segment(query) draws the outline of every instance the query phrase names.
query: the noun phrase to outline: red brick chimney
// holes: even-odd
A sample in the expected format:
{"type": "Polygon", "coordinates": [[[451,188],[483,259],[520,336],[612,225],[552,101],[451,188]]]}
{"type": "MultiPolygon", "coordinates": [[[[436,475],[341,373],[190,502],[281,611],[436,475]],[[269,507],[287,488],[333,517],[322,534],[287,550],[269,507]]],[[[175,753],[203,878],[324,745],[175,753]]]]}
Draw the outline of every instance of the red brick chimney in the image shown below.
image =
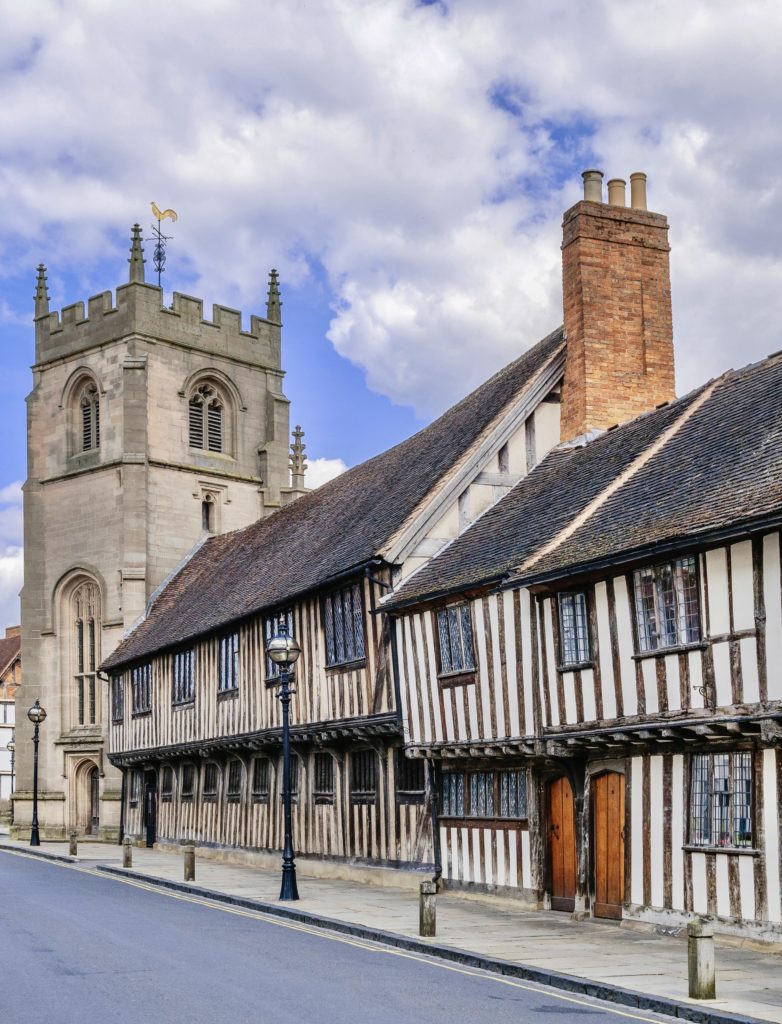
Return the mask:
{"type": "Polygon", "coordinates": [[[602,429],[628,420],[675,397],[667,217],[646,210],[646,175],[631,174],[631,208],[625,206],[625,182],[619,178],[608,181],[609,203],[602,203],[602,171],[585,171],[583,199],[565,213],[563,221],[563,304],[567,349],[561,411],[561,440],[568,441],[594,428],[602,429]]]}

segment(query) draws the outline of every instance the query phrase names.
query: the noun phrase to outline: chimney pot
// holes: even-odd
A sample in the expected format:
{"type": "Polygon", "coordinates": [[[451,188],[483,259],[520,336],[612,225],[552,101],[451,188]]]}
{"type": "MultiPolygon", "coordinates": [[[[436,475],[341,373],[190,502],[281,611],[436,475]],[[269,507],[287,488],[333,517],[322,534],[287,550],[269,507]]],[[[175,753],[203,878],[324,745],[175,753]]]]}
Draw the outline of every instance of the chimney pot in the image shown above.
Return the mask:
{"type": "Polygon", "coordinates": [[[640,210],[647,210],[647,202],[646,187],[647,175],[643,172],[635,172],[630,175],[631,191],[631,207],[640,210]]]}
{"type": "Polygon", "coordinates": [[[602,196],[602,187],[603,171],[592,169],[582,172],[582,176],[584,183],[584,200],[600,203],[603,201],[602,196]]]}
{"type": "Polygon", "coordinates": [[[615,178],[608,181],[607,185],[608,189],[608,202],[610,205],[624,207],[626,206],[626,180],[615,178]]]}

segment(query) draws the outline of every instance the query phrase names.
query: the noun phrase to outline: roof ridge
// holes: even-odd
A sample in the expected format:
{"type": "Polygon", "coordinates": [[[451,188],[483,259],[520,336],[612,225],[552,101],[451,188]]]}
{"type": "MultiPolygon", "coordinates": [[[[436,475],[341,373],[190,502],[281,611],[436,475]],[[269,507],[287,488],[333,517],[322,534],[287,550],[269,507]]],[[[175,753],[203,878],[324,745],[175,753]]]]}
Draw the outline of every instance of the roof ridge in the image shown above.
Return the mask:
{"type": "Polygon", "coordinates": [[[713,379],[702,387],[701,393],[684,410],[681,415],[632,461],[626,469],[620,473],[576,516],[547,543],[532,554],[520,565],[513,570],[514,574],[518,575],[533,567],[535,563],[552,552],[581,527],[621,488],[675,436],[692,415],[706,403],[714,392],[727,377],[730,370],[718,377],[713,379]]]}

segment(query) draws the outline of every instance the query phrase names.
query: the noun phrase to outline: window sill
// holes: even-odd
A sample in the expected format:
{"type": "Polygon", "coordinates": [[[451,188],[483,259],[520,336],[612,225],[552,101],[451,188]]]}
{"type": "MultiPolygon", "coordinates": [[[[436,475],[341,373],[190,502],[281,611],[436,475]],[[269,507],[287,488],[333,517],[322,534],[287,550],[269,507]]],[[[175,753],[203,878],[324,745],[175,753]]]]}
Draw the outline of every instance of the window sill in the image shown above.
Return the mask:
{"type": "Polygon", "coordinates": [[[314,801],[315,805],[334,805],[335,799],[333,794],[320,794],[322,795],[314,794],[314,801]]]}
{"type": "Polygon", "coordinates": [[[255,804],[269,804],[269,798],[268,794],[252,794],[252,802],[255,804]]]}
{"type": "Polygon", "coordinates": [[[331,675],[366,667],[366,657],[361,658],[350,661],[336,663],[326,666],[326,671],[327,675],[331,675]]]}
{"type": "Polygon", "coordinates": [[[570,664],[557,665],[557,672],[561,674],[577,671],[593,669],[594,665],[593,660],[589,660],[570,664]]]}
{"type": "Polygon", "coordinates": [[[351,794],[350,801],[352,805],[374,805],[376,802],[376,794],[351,794]]]}
{"type": "Polygon", "coordinates": [[[397,803],[401,805],[421,805],[425,803],[425,792],[421,791],[398,791],[396,795],[397,803]]]}
{"type": "Polygon", "coordinates": [[[232,794],[226,797],[226,803],[232,804],[241,803],[241,797],[238,793],[237,795],[232,794]]]}
{"type": "Polygon", "coordinates": [[[180,798],[180,803],[191,803],[195,800],[192,794],[182,794],[180,798]]]}
{"type": "Polygon", "coordinates": [[[141,710],[132,712],[131,718],[135,719],[141,718],[152,715],[152,710],[150,707],[149,709],[141,710]]]}
{"type": "Polygon", "coordinates": [[[190,708],[191,709],[195,707],[195,698],[184,701],[172,702],[172,710],[177,711],[184,709],[190,708]]]}
{"type": "Polygon", "coordinates": [[[477,675],[477,670],[474,669],[448,673],[440,673],[437,678],[440,686],[445,688],[449,687],[475,684],[477,675]]]}
{"type": "Polygon", "coordinates": [[[699,846],[697,845],[685,844],[682,848],[685,852],[694,853],[733,855],[756,857],[761,856],[761,851],[755,848],[751,847],[699,846]]]}
{"type": "Polygon", "coordinates": [[[671,654],[686,653],[691,651],[704,650],[707,648],[708,644],[703,641],[699,641],[695,643],[659,648],[653,651],[633,653],[633,660],[640,661],[652,658],[662,658],[671,654]]]}
{"type": "Polygon", "coordinates": [[[219,690],[217,693],[217,700],[219,701],[235,699],[238,697],[239,688],[237,686],[230,689],[219,690]]]}
{"type": "Polygon", "coordinates": [[[501,829],[519,828],[528,829],[528,818],[476,817],[470,817],[439,814],[438,823],[446,827],[463,827],[472,828],[489,827],[501,829]]]}
{"type": "Polygon", "coordinates": [[[171,803],[172,801],[172,797],[169,793],[168,795],[162,795],[161,798],[161,803],[171,803]]]}
{"type": "Polygon", "coordinates": [[[217,803],[217,794],[208,794],[204,793],[203,796],[203,803],[217,803]]]}

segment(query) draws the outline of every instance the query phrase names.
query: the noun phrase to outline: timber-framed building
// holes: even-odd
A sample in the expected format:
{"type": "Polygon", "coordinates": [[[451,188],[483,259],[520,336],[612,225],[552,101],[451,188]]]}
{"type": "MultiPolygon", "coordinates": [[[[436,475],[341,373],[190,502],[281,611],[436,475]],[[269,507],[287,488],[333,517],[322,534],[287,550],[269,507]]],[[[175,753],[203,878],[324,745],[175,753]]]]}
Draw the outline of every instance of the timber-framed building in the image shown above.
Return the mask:
{"type": "Polygon", "coordinates": [[[617,180],[604,204],[600,172],[585,172],[585,198],[565,213],[563,225],[563,325],[420,433],[258,523],[202,544],[150,604],[144,619],[103,664],[111,676],[110,760],[123,770],[123,832],[172,843],[188,838],[219,849],[269,851],[281,848],[280,717],[265,644],[281,615],[302,645],[293,714],[296,849],[311,858],[433,870],[444,885],[504,893],[539,908],[677,926],[693,914],[711,915],[723,931],[781,938],[782,592],[779,534],[782,510],[782,355],[722,376],[676,399],[666,217],[646,210],[645,176],[633,175],[630,207],[617,180]]]}

